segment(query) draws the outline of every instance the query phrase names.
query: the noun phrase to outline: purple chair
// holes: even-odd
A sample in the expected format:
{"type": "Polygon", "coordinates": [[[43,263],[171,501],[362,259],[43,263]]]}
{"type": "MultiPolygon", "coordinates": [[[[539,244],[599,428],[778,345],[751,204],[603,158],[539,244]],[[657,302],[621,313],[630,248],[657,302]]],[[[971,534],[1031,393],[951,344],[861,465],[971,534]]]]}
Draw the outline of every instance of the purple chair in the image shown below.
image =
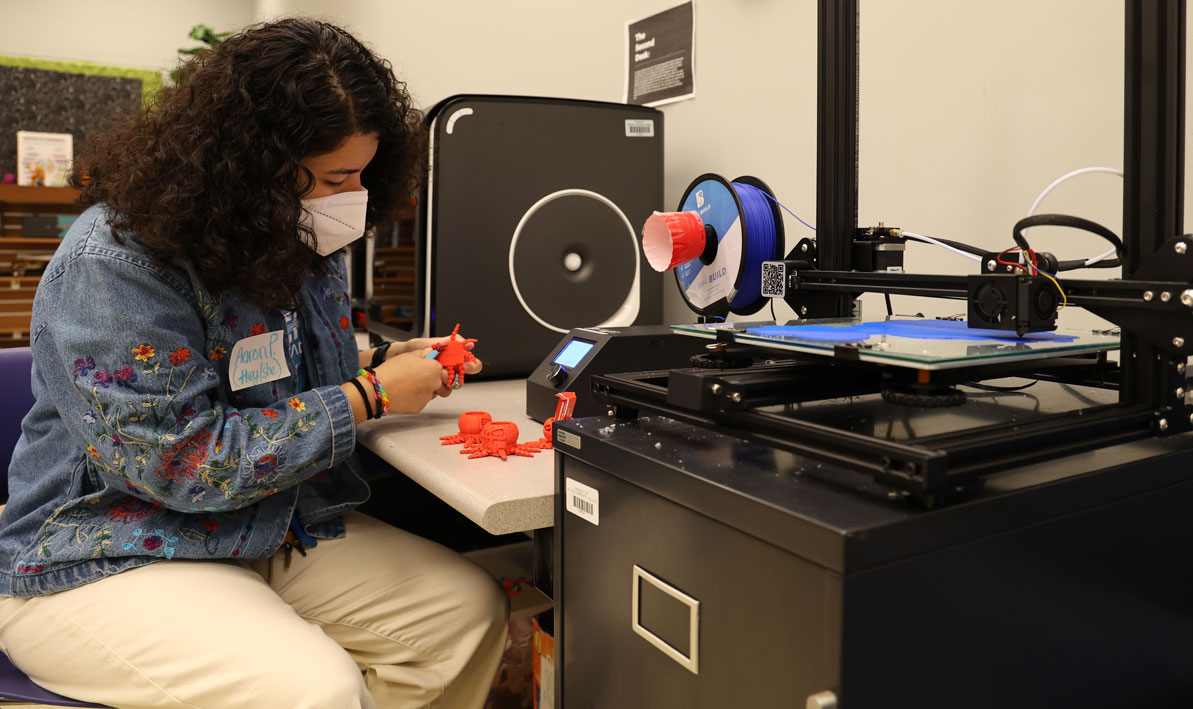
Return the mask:
{"type": "Polygon", "coordinates": [[[12,452],[21,432],[21,422],[28,411],[32,408],[34,401],[30,383],[32,360],[31,350],[27,347],[19,348],[0,348],[0,381],[5,382],[5,394],[3,403],[0,407],[0,470],[3,474],[0,478],[0,502],[6,502],[8,497],[7,473],[12,452]]]}
{"type": "MultiPolygon", "coordinates": [[[[0,348],[0,381],[5,382],[5,396],[0,410],[0,482],[3,486],[2,501],[7,501],[8,495],[7,474],[12,453],[21,432],[21,422],[27,412],[32,408],[34,401],[30,384],[32,357],[30,347],[17,348],[0,348]]],[[[48,705],[75,707],[103,707],[104,705],[77,701],[46,690],[35,684],[10,662],[6,655],[0,652],[0,706],[11,701],[48,705]]]]}

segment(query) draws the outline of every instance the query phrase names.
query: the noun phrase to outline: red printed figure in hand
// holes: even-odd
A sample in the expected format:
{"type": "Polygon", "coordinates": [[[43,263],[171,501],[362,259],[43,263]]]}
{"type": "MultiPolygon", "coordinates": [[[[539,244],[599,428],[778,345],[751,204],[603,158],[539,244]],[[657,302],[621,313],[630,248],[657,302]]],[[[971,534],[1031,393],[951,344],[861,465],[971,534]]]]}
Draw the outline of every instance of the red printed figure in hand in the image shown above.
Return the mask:
{"type": "Polygon", "coordinates": [[[457,339],[457,335],[460,325],[457,323],[450,336],[449,341],[432,346],[434,353],[432,354],[449,374],[448,387],[457,388],[464,382],[464,365],[478,360],[465,346],[479,341],[475,338],[465,339],[457,339]]]}

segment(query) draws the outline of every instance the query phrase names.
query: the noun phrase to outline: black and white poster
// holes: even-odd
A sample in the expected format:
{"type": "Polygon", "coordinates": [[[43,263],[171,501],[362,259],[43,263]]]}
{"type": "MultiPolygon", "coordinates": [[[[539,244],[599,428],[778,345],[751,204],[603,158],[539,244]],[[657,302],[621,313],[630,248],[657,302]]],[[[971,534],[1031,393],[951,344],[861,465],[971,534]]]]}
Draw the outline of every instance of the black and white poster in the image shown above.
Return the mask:
{"type": "Polygon", "coordinates": [[[694,2],[690,1],[640,20],[627,23],[627,79],[625,103],[638,105],[655,106],[694,97],[694,2]]]}

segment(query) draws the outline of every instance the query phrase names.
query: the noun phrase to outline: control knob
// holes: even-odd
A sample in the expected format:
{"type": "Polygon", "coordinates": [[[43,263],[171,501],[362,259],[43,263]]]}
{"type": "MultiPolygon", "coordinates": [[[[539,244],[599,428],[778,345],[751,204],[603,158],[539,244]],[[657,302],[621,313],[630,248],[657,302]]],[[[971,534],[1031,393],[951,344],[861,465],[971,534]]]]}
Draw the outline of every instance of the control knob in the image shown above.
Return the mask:
{"type": "Polygon", "coordinates": [[[568,371],[563,365],[555,364],[545,377],[553,386],[560,387],[566,380],[568,376],[568,371]]]}

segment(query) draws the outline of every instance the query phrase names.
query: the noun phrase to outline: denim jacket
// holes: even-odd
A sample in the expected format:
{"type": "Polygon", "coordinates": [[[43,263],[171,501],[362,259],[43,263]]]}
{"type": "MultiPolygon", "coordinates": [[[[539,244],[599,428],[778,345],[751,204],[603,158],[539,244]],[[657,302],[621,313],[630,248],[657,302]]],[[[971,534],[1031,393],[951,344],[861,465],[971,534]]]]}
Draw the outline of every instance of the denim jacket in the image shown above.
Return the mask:
{"type": "Polygon", "coordinates": [[[325,538],[343,536],[342,512],[365,501],[369,493],[354,455],[355,427],[350,403],[339,385],[356,372],[358,353],[351,324],[343,254],[329,256],[304,283],[299,312],[308,390],[297,392],[293,375],[233,391],[228,374],[235,343],[249,336],[285,330],[283,312],[255,307],[231,293],[208,292],[188,266],[162,267],[130,235],[117,244],[101,205],[85,211],[67,233],[40,282],[34,302],[31,328],[33,409],[27,414],[9,469],[9,499],[0,519],[0,595],[34,596],[72,588],[114,573],[162,559],[239,559],[268,557],[280,547],[295,512],[309,535],[325,538]]]}

